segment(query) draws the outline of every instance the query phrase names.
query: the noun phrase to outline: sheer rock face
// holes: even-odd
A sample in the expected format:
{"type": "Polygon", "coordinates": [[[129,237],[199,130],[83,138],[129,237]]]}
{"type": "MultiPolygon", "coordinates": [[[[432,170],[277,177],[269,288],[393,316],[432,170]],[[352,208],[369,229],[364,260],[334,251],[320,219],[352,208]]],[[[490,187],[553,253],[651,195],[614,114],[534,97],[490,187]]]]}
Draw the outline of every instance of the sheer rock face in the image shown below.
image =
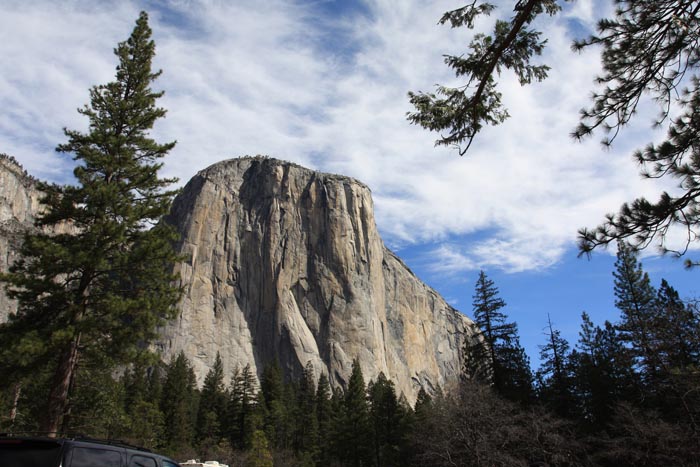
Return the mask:
{"type": "Polygon", "coordinates": [[[459,373],[461,349],[470,321],[451,307],[433,290],[421,282],[395,255],[385,248],[376,228],[370,191],[364,184],[350,178],[316,172],[285,162],[259,157],[228,160],[212,166],[196,175],[178,196],[168,219],[182,235],[178,247],[185,260],[176,266],[185,291],[178,318],[163,330],[160,346],[167,360],[182,350],[192,362],[200,382],[220,352],[227,373],[248,364],[259,374],[267,363],[277,360],[287,376],[296,377],[310,361],[317,376],[324,371],[335,385],[344,386],[349,377],[353,358],[359,358],[367,382],[383,371],[412,402],[421,386],[428,390],[456,379],[459,373]]]}
{"type": "MultiPolygon", "coordinates": [[[[29,176],[13,158],[0,154],[0,272],[7,272],[10,265],[19,258],[19,252],[24,232],[33,227],[36,214],[40,208],[40,201],[42,194],[38,189],[36,180],[29,176]]],[[[5,322],[9,314],[16,312],[16,303],[7,297],[4,286],[0,283],[0,322],[5,322]]]]}
{"type": "MultiPolygon", "coordinates": [[[[296,377],[310,360],[318,377],[324,371],[335,385],[344,386],[349,377],[353,358],[359,358],[367,382],[383,372],[396,383],[397,391],[413,402],[419,388],[443,387],[459,375],[461,347],[470,321],[448,305],[436,292],[418,280],[396,256],[385,248],[375,226],[370,190],[360,182],[344,177],[314,172],[295,165],[265,158],[245,158],[221,162],[199,173],[188,184],[174,204],[169,220],[182,233],[178,247],[185,260],[176,266],[185,291],[177,319],[163,330],[160,345],[166,361],[182,349],[193,364],[201,382],[220,351],[227,374],[248,364],[258,373],[270,362],[277,359],[288,376],[296,377]]],[[[0,271],[5,272],[18,257],[23,233],[33,227],[42,194],[36,183],[12,158],[0,155],[0,271]]],[[[0,323],[16,310],[16,303],[8,299],[0,285],[0,323]]]]}

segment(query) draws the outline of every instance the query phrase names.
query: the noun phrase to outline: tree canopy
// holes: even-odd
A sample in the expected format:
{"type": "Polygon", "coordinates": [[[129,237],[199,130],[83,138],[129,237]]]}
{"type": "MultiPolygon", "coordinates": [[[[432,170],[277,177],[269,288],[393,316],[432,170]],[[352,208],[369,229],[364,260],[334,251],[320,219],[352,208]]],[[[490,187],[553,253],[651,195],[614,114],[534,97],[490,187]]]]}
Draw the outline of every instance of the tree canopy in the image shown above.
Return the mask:
{"type": "MultiPolygon", "coordinates": [[[[591,105],[581,111],[580,122],[571,135],[577,140],[599,131],[603,133],[603,145],[610,145],[634,116],[643,100],[650,99],[658,104],[660,112],[655,124],[667,129],[665,141],[650,144],[634,153],[643,175],[652,179],[667,178],[677,186],[673,193],[664,191],[656,202],[641,197],[623,205],[616,214],[608,214],[599,226],[579,230],[579,250],[586,255],[597,247],[624,239],[636,250],[655,243],[662,251],[683,255],[692,242],[698,241],[697,230],[700,220],[700,55],[700,2],[691,0],[651,1],[631,0],[613,0],[616,7],[613,17],[599,20],[595,34],[571,45],[576,52],[594,46],[601,48],[602,73],[596,80],[591,105]],[[669,233],[677,228],[685,229],[685,246],[670,246],[669,233]]],[[[492,34],[474,34],[467,53],[458,56],[446,55],[445,62],[465,83],[458,87],[437,86],[435,93],[409,92],[409,98],[416,110],[408,113],[408,121],[441,134],[435,145],[455,146],[463,156],[484,125],[497,125],[509,117],[498,90],[497,77],[506,70],[514,72],[522,85],[546,79],[549,67],[534,60],[544,49],[547,40],[533,25],[538,17],[557,15],[567,0],[520,0],[515,2],[511,20],[496,20],[492,34]]],[[[493,4],[474,0],[470,4],[445,13],[438,23],[473,29],[477,18],[490,14],[497,8],[493,4]]]]}
{"type": "Polygon", "coordinates": [[[526,401],[530,399],[532,390],[532,377],[529,365],[529,359],[520,343],[516,322],[508,322],[506,314],[500,310],[507,305],[499,295],[499,291],[494,282],[481,270],[475,286],[473,298],[474,323],[478,331],[475,339],[464,341],[464,371],[466,379],[491,384],[499,394],[511,400],[526,401]]]}
{"type": "Polygon", "coordinates": [[[150,67],[156,50],[146,12],[142,12],[128,40],[120,43],[114,51],[118,59],[115,81],[90,89],[90,104],[78,110],[89,120],[88,133],[66,129],[67,142],[58,146],[57,151],[72,155],[77,164],[74,173],[77,184],[62,186],[43,184],[43,209],[36,222],[37,229],[25,235],[20,258],[1,279],[7,282],[9,296],[18,300],[18,310],[0,330],[3,365],[14,374],[29,373],[38,367],[51,366],[54,376],[49,395],[43,432],[56,433],[68,406],[70,392],[79,362],[95,358],[103,365],[131,362],[155,334],[156,328],[173,315],[181,290],[173,284],[172,265],[177,257],[173,249],[174,229],[159,221],[168,210],[175,193],[166,188],[176,180],[160,178],[161,159],[174,147],[174,142],[160,144],[149,137],[149,130],[167,112],[155,104],[163,93],[150,90],[151,83],[161,74],[150,67]]]}

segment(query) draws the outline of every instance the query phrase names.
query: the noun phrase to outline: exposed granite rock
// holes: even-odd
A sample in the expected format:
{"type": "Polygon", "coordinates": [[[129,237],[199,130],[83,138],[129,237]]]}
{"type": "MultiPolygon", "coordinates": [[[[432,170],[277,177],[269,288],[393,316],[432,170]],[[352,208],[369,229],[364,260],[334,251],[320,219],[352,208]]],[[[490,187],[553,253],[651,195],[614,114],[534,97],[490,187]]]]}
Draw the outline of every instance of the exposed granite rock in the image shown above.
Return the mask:
{"type": "MultiPolygon", "coordinates": [[[[346,177],[315,172],[296,165],[267,158],[258,157],[229,160],[214,165],[194,176],[176,200],[168,220],[182,233],[178,248],[186,259],[176,266],[185,290],[178,318],[164,329],[159,344],[166,360],[182,349],[194,365],[200,383],[220,351],[228,376],[234,368],[248,364],[259,373],[267,363],[277,358],[288,376],[296,377],[309,360],[318,375],[325,371],[333,384],[343,386],[349,377],[353,358],[359,358],[367,381],[382,371],[396,383],[397,391],[413,402],[420,386],[429,389],[454,381],[460,370],[460,351],[469,320],[448,305],[436,292],[421,282],[395,255],[385,248],[376,228],[370,191],[364,184],[346,177]]],[[[28,175],[12,158],[0,154],[0,271],[5,271],[17,259],[23,233],[33,227],[42,194],[35,179],[28,175]]],[[[17,308],[0,287],[0,323],[17,308]]]]}
{"type": "MultiPolygon", "coordinates": [[[[7,272],[11,264],[17,259],[24,232],[33,227],[36,214],[39,210],[42,193],[37,188],[38,183],[11,157],[0,153],[0,272],[7,272]]],[[[16,303],[6,296],[4,286],[0,283],[0,322],[6,321],[9,314],[16,312],[16,303]]]]}
{"type": "Polygon", "coordinates": [[[349,377],[353,358],[359,358],[367,381],[383,371],[412,403],[420,387],[432,388],[455,379],[460,371],[460,352],[469,320],[447,304],[437,293],[419,280],[395,255],[385,248],[376,228],[370,190],[363,184],[350,178],[311,171],[297,165],[263,157],[248,157],[220,162],[195,175],[175,201],[169,220],[182,234],[178,247],[185,260],[176,267],[185,289],[178,319],[164,329],[160,345],[167,359],[182,350],[191,359],[200,382],[220,351],[227,375],[237,366],[248,364],[257,372],[274,359],[278,359],[286,375],[295,377],[310,360],[317,375],[325,371],[333,384],[344,386],[349,377]]]}

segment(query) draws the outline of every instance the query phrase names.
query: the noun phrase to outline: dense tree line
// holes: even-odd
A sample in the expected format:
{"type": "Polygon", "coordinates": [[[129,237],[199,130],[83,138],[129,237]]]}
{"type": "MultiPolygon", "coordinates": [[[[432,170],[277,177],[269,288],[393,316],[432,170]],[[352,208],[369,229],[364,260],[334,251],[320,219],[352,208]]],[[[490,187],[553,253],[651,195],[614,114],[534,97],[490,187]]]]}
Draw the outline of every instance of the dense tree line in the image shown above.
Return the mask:
{"type": "MultiPolygon", "coordinates": [[[[695,302],[684,301],[665,279],[654,289],[631,247],[621,242],[613,278],[619,320],[597,325],[583,312],[578,342],[569,344],[548,318],[540,354],[540,366],[534,374],[519,342],[516,323],[509,321],[496,284],[481,271],[475,286],[473,312],[480,331],[465,343],[463,378],[450,387],[438,388],[431,393],[421,390],[413,407],[384,374],[366,382],[357,360],[343,389],[331,387],[326,374],[316,374],[309,363],[297,380],[286,380],[277,362],[271,362],[258,375],[248,366],[236,369],[227,382],[219,355],[199,388],[192,367],[182,353],[165,366],[136,362],[118,378],[99,361],[84,361],[76,380],[65,431],[126,440],[181,458],[214,458],[241,466],[397,466],[588,465],[617,466],[696,465],[700,451],[697,422],[700,409],[700,313],[695,302]]],[[[2,392],[2,430],[35,431],[44,406],[40,396],[52,382],[50,372],[39,373],[24,382],[18,399],[13,385],[2,392]]]]}
{"type": "MultiPolygon", "coordinates": [[[[548,318],[545,329],[545,341],[540,347],[540,367],[535,373],[532,387],[523,383],[522,372],[511,372],[504,382],[493,376],[502,368],[524,368],[520,354],[509,343],[518,341],[515,323],[508,323],[495,285],[481,273],[477,282],[474,300],[474,315],[481,331],[465,348],[465,378],[460,389],[449,397],[440,399],[434,415],[447,417],[459,431],[437,435],[435,442],[457,443],[444,448],[465,451],[458,465],[663,465],[696,465],[700,450],[697,421],[700,408],[700,314],[695,301],[682,301],[677,291],[664,279],[657,290],[653,287],[633,248],[621,241],[613,274],[616,305],[620,313],[619,321],[595,325],[587,314],[583,312],[579,338],[572,348],[548,318]],[[498,431],[509,430],[511,439],[525,436],[512,449],[525,449],[517,459],[501,460],[493,455],[477,460],[468,454],[465,433],[473,431],[472,435],[487,442],[505,436],[498,431]],[[528,438],[528,429],[538,434],[536,440],[528,438]],[[504,399],[516,402],[517,406],[507,405],[504,399]],[[494,333],[493,329],[501,330],[502,335],[494,333]],[[473,427],[463,421],[468,418],[473,427]]],[[[426,439],[435,428],[420,437],[426,439]]]]}
{"type": "MultiPolygon", "coordinates": [[[[265,368],[259,378],[248,366],[235,370],[229,382],[224,381],[223,363],[219,357],[205,378],[201,388],[197,387],[194,371],[184,354],[179,354],[167,365],[146,366],[136,363],[117,379],[98,365],[82,369],[76,380],[75,397],[71,402],[71,414],[65,425],[66,434],[78,434],[123,440],[168,453],[177,458],[217,458],[235,465],[265,465],[265,458],[277,465],[312,465],[382,466],[405,465],[409,451],[409,434],[413,424],[413,410],[405,398],[397,396],[393,383],[383,374],[366,384],[358,361],[354,362],[346,390],[332,390],[326,374],[315,377],[312,367],[308,364],[299,380],[285,381],[279,366],[275,362],[265,368]]],[[[17,414],[12,421],[3,415],[0,430],[18,433],[38,431],[37,416],[42,409],[42,399],[34,396],[45,391],[50,378],[28,380],[16,405],[17,414]]],[[[15,402],[9,389],[3,395],[2,414],[7,414],[15,402]]]]}

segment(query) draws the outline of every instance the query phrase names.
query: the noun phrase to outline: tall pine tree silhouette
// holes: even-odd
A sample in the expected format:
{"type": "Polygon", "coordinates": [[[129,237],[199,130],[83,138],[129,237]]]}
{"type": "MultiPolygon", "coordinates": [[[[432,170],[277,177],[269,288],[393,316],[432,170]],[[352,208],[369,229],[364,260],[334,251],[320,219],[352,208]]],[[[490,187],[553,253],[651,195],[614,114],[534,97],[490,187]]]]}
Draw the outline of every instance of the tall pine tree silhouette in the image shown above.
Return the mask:
{"type": "Polygon", "coordinates": [[[541,365],[537,372],[538,390],[538,396],[559,415],[565,417],[573,414],[573,402],[572,387],[573,379],[571,373],[569,343],[561,336],[561,332],[553,326],[550,315],[544,332],[547,337],[545,344],[539,346],[541,365]]]}
{"type": "Polygon", "coordinates": [[[637,368],[647,392],[654,389],[660,375],[662,362],[657,352],[657,342],[655,336],[654,324],[656,320],[655,298],[657,293],[651,284],[647,273],[643,271],[641,263],[638,262],[636,252],[627,244],[619,241],[617,259],[613,273],[614,279],[615,304],[621,313],[621,319],[618,325],[619,338],[631,347],[637,368]]]}
{"type": "Polygon", "coordinates": [[[506,305],[493,281],[488,278],[484,272],[480,271],[473,297],[474,323],[480,331],[476,339],[465,343],[465,373],[468,378],[482,381],[493,385],[497,392],[511,400],[528,401],[532,396],[532,376],[527,355],[520,344],[516,323],[507,322],[507,316],[501,311],[506,305]]]}
{"type": "Polygon", "coordinates": [[[158,144],[147,133],[167,111],[155,105],[162,92],[151,91],[150,84],[161,74],[150,69],[155,50],[146,13],[142,11],[128,40],[119,44],[114,51],[119,61],[115,81],[90,89],[90,104],[78,110],[90,121],[88,133],[65,129],[68,142],[57,147],[57,151],[72,155],[77,164],[74,173],[77,184],[64,186],[43,184],[43,209],[36,222],[37,232],[26,235],[21,251],[22,257],[2,279],[8,283],[9,295],[19,301],[18,312],[3,329],[2,361],[20,373],[42,365],[52,365],[54,373],[42,430],[54,435],[58,430],[68,406],[71,386],[80,361],[94,354],[110,358],[115,364],[130,359],[154,335],[156,327],[173,315],[173,306],[180,297],[180,289],[172,285],[170,266],[176,258],[172,248],[175,230],[158,221],[168,210],[175,193],[166,188],[176,180],[159,178],[160,161],[174,146],[174,142],[158,144]],[[47,234],[45,228],[56,228],[61,233],[47,234]]]}

